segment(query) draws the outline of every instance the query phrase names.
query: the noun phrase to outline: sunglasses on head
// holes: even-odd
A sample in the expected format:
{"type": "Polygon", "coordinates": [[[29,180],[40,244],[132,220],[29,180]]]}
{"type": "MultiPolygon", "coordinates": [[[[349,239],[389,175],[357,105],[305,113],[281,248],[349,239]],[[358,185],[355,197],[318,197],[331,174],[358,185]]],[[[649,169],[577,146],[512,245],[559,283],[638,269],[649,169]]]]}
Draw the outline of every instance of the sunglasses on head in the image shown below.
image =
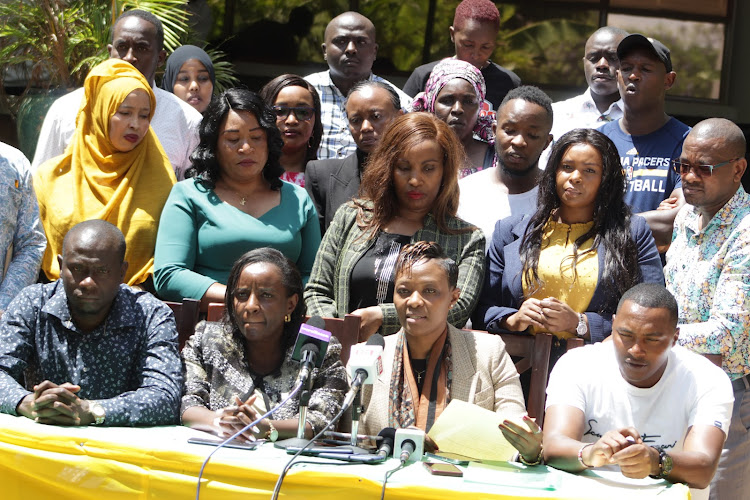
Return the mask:
{"type": "Polygon", "coordinates": [[[673,159],[671,162],[672,167],[676,173],[683,175],[687,175],[691,168],[695,174],[700,177],[711,177],[714,169],[730,164],[740,159],[741,158],[735,158],[712,165],[693,165],[689,163],[683,162],[679,159],[673,159]]]}
{"type": "Polygon", "coordinates": [[[293,113],[297,120],[304,121],[310,120],[313,116],[315,111],[314,108],[307,106],[299,106],[295,107],[287,106],[278,106],[274,105],[272,108],[277,118],[286,119],[290,113],[293,113]]]}

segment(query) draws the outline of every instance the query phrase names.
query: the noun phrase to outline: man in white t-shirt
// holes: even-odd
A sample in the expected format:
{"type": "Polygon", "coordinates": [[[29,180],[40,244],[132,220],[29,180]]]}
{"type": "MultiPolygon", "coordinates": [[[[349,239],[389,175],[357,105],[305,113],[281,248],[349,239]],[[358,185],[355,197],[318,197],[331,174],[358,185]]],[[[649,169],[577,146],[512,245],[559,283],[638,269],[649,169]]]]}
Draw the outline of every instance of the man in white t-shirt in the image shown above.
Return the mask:
{"type": "MultiPolygon", "coordinates": [[[[157,103],[151,125],[171,163],[178,180],[183,179],[185,170],[190,166],[189,156],[198,143],[198,131],[202,118],[200,113],[172,93],[154,86],[156,69],[164,62],[166,55],[163,45],[163,29],[161,21],[148,11],[134,9],[127,11],[117,18],[112,30],[112,43],[107,46],[110,57],[124,60],[138,69],[151,84],[157,103]]],[[[63,154],[75,131],[77,114],[84,98],[83,87],[57,99],[48,110],[41,129],[31,169],[35,170],[46,160],[63,154]]]]}
{"type": "Polygon", "coordinates": [[[626,292],[620,300],[612,326],[612,341],[579,348],[566,353],[554,367],[548,386],[543,438],[545,459],[550,466],[573,472],[591,468],[614,467],[630,478],[644,478],[649,476],[688,484],[693,499],[707,499],[709,484],[715,472],[729,425],[734,397],[729,379],[723,371],[705,358],[677,345],[679,331],[677,327],[678,309],[675,299],[663,286],[656,284],[640,284],[626,292]]]}
{"type": "Polygon", "coordinates": [[[460,193],[458,216],[483,230],[489,246],[497,221],[512,215],[535,212],[541,170],[537,166],[540,155],[552,138],[550,131],[553,120],[552,102],[542,90],[532,86],[522,86],[508,91],[497,112],[495,151],[495,166],[470,175],[459,181],[460,193]]]}

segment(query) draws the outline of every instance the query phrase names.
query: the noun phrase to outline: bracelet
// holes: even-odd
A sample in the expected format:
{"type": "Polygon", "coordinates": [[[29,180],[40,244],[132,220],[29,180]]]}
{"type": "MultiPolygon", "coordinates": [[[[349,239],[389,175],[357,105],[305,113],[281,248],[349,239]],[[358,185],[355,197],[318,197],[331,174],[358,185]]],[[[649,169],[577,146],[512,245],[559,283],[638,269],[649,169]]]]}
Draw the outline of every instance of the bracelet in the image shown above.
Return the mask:
{"type": "Polygon", "coordinates": [[[585,468],[590,469],[594,467],[587,465],[583,460],[583,456],[582,458],[583,451],[586,447],[594,445],[592,444],[594,443],[590,443],[583,445],[579,450],[577,455],[579,463],[585,468]]]}
{"type": "Polygon", "coordinates": [[[540,446],[540,449],[538,454],[535,460],[532,462],[527,461],[521,453],[519,452],[518,458],[521,463],[528,466],[533,466],[541,464],[543,460],[543,446],[540,446]]]}

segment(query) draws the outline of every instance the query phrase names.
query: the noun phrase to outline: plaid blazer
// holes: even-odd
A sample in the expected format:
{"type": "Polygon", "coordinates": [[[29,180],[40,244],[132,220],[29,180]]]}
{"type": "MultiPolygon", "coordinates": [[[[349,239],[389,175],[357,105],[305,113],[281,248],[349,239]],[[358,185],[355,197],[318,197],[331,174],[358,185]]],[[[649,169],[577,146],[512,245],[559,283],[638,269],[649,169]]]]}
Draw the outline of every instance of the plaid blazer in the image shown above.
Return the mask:
{"type": "MultiPolygon", "coordinates": [[[[356,263],[375,242],[375,238],[362,237],[364,232],[356,223],[357,208],[350,202],[339,208],[320,245],[304,295],[308,315],[318,315],[322,317],[343,317],[348,312],[351,272],[356,263]]],[[[447,322],[459,328],[465,325],[476,305],[483,281],[485,261],[484,254],[485,238],[482,230],[456,217],[451,217],[447,222],[448,227],[455,229],[474,228],[467,231],[455,234],[447,234],[440,231],[432,214],[425,216],[424,227],[412,235],[411,242],[434,241],[440,244],[446,254],[458,264],[459,272],[457,287],[461,290],[459,301],[450,309],[447,322]]],[[[395,333],[400,327],[394,303],[379,304],[383,312],[383,324],[378,331],[384,335],[395,333]]]]}

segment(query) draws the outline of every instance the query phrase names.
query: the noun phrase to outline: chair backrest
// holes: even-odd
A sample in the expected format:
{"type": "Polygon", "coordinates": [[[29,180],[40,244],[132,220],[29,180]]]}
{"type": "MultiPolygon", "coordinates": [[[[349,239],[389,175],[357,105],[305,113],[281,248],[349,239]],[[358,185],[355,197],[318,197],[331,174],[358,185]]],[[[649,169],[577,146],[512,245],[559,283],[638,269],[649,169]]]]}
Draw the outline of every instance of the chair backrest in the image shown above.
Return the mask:
{"type": "Polygon", "coordinates": [[[207,321],[211,321],[216,322],[221,321],[225,311],[225,303],[209,303],[207,310],[207,321]]]}
{"type": "MultiPolygon", "coordinates": [[[[349,358],[351,346],[359,342],[359,335],[362,317],[348,314],[343,318],[323,318],[326,326],[326,330],[330,332],[338,339],[342,346],[341,357],[342,364],[346,365],[349,358]]],[[[209,303],[207,311],[207,321],[220,321],[224,315],[225,307],[224,303],[209,303]]],[[[307,321],[310,318],[306,316],[303,321],[307,321]]]]}
{"type": "Polygon", "coordinates": [[[356,315],[347,314],[344,318],[323,318],[325,322],[327,331],[329,331],[338,339],[342,346],[340,358],[343,365],[346,366],[350,355],[351,347],[359,342],[359,338],[361,322],[361,317],[356,315]]]}
{"type": "Polygon", "coordinates": [[[577,337],[571,337],[566,340],[566,351],[567,351],[574,348],[581,347],[585,344],[585,342],[583,338],[577,337]]]}
{"type": "Polygon", "coordinates": [[[165,302],[173,311],[178,334],[179,350],[181,351],[185,343],[195,331],[195,326],[199,320],[200,304],[200,300],[186,298],[181,302],[165,302]]]}
{"type": "Polygon", "coordinates": [[[722,368],[722,366],[723,358],[721,354],[701,353],[701,354],[714,364],[720,368],[722,368]]]}
{"type": "Polygon", "coordinates": [[[549,363],[553,337],[551,334],[542,333],[533,335],[518,333],[501,333],[500,336],[504,341],[507,353],[511,356],[519,358],[514,364],[519,374],[531,370],[530,384],[527,405],[527,411],[530,417],[535,418],[538,424],[542,425],[544,417],[546,396],[546,389],[549,372],[549,363]]]}

